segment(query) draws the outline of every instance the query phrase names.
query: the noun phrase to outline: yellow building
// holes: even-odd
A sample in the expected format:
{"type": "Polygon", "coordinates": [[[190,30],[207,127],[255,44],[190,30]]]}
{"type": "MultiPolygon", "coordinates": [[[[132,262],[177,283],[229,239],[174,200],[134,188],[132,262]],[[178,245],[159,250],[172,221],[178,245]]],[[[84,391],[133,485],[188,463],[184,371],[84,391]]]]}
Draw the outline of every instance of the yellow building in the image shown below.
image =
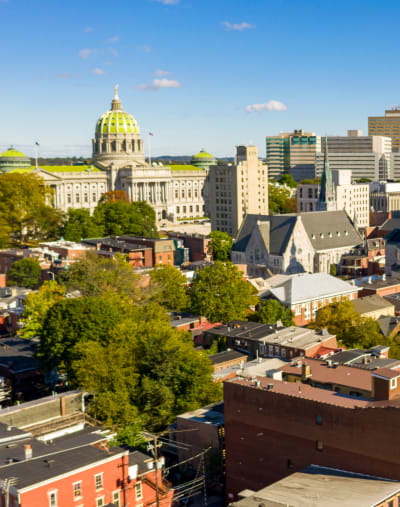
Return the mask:
{"type": "Polygon", "coordinates": [[[373,117],[368,117],[368,136],[384,136],[392,138],[392,152],[400,152],[400,106],[397,106],[385,111],[385,116],[373,117]]]}

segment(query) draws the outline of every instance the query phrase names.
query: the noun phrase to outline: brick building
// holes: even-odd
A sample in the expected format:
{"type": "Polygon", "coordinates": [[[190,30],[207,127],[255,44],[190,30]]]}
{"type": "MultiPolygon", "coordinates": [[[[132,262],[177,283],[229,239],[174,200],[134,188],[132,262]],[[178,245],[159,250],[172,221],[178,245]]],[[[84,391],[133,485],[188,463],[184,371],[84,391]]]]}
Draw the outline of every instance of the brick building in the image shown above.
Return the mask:
{"type": "Polygon", "coordinates": [[[145,246],[152,248],[153,258],[153,266],[160,264],[169,265],[174,265],[174,257],[175,247],[173,239],[164,239],[144,238],[129,236],[119,236],[118,239],[124,241],[128,243],[145,246]]]}
{"type": "Polygon", "coordinates": [[[192,262],[206,260],[211,260],[210,252],[209,251],[208,246],[211,239],[210,237],[200,234],[195,234],[181,233],[170,231],[167,233],[169,238],[174,239],[181,239],[185,247],[189,249],[189,260],[192,262]]]}
{"type": "Polygon", "coordinates": [[[383,368],[370,373],[371,400],[338,393],[326,386],[322,389],[303,383],[285,382],[270,378],[234,379],[224,383],[224,399],[227,493],[229,499],[234,500],[239,492],[245,489],[258,490],[303,469],[312,464],[397,480],[400,480],[400,456],[395,450],[400,443],[398,429],[400,422],[400,372],[383,368]]]}
{"type": "Polygon", "coordinates": [[[129,264],[136,268],[149,268],[153,267],[153,252],[151,246],[145,246],[141,244],[129,243],[125,241],[109,237],[94,239],[88,239],[82,240],[82,243],[95,250],[100,255],[113,258],[118,253],[122,254],[126,257],[129,264]]]}
{"type": "MultiPolygon", "coordinates": [[[[13,481],[9,491],[9,505],[13,507],[73,507],[87,506],[100,507],[111,505],[116,507],[153,505],[156,501],[156,480],[153,459],[137,451],[131,451],[122,447],[109,448],[107,440],[98,429],[87,429],[46,442],[38,440],[19,430],[15,430],[13,434],[8,433],[7,425],[0,424],[0,434],[3,443],[12,442],[12,445],[4,445],[0,450],[1,505],[4,505],[5,495],[4,481],[12,477],[13,481]]],[[[161,466],[158,470],[158,496],[163,507],[171,505],[173,492],[161,476],[161,466]]]]}
{"type": "Polygon", "coordinates": [[[333,352],[337,350],[337,343],[336,336],[330,334],[325,330],[318,332],[314,330],[292,326],[290,327],[281,327],[245,321],[233,321],[225,325],[220,325],[208,330],[205,334],[210,345],[215,339],[227,347],[244,352],[252,358],[259,357],[279,357],[285,359],[291,359],[298,356],[316,357],[320,352],[321,348],[330,350],[333,352]]]}
{"type": "Polygon", "coordinates": [[[306,325],[315,319],[316,312],[320,309],[334,302],[357,299],[359,288],[347,282],[340,279],[324,273],[302,274],[288,276],[262,294],[262,299],[275,299],[293,312],[295,326],[302,326],[306,325]]]}

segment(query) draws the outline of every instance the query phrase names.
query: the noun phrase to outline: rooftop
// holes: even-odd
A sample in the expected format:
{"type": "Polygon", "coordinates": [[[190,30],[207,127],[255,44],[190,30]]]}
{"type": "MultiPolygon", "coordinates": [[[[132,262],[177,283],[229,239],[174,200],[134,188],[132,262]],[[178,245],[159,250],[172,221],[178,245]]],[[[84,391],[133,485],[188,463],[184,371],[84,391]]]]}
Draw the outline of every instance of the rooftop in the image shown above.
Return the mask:
{"type": "Polygon", "coordinates": [[[261,506],[268,507],[321,507],[355,507],[370,507],[383,504],[385,500],[389,499],[400,491],[400,482],[324,467],[311,465],[304,470],[293,474],[257,492],[248,492],[249,496],[232,504],[236,507],[257,507],[261,506]]]}
{"type": "Polygon", "coordinates": [[[215,425],[219,425],[223,424],[224,420],[224,406],[223,402],[218,402],[196,410],[184,413],[179,415],[178,418],[187,419],[196,422],[215,425]]]}
{"type": "Polygon", "coordinates": [[[38,343],[33,340],[28,340],[16,337],[12,338],[8,338],[0,340],[0,365],[10,370],[15,373],[20,373],[26,371],[31,371],[37,369],[37,362],[34,356],[38,343]]]}
{"type": "Polygon", "coordinates": [[[83,245],[84,244],[96,246],[101,245],[104,249],[104,247],[108,247],[117,249],[121,250],[130,251],[145,250],[143,249],[151,250],[151,247],[148,247],[142,244],[138,244],[130,243],[114,238],[108,237],[103,238],[86,239],[82,240],[83,245]]]}
{"type": "Polygon", "coordinates": [[[246,360],[248,356],[247,355],[242,353],[235,350],[226,350],[209,356],[209,358],[213,365],[222,364],[226,362],[231,361],[237,359],[237,360],[241,359],[241,358],[246,360]]]}
{"type": "Polygon", "coordinates": [[[275,286],[270,288],[269,291],[274,297],[283,302],[294,304],[325,297],[330,297],[341,294],[356,292],[360,289],[349,283],[326,273],[302,273],[291,276],[286,280],[275,286]]]}
{"type": "Polygon", "coordinates": [[[371,373],[366,370],[343,365],[338,365],[335,367],[330,366],[327,361],[303,357],[303,358],[294,359],[291,363],[279,369],[285,374],[300,376],[302,375],[302,369],[301,365],[304,363],[311,367],[311,381],[323,384],[335,384],[366,391],[372,391],[372,384],[371,373]]]}
{"type": "Polygon", "coordinates": [[[354,300],[353,305],[355,309],[358,313],[363,314],[377,311],[384,310],[395,307],[387,300],[376,294],[372,295],[368,296],[354,300]]]}

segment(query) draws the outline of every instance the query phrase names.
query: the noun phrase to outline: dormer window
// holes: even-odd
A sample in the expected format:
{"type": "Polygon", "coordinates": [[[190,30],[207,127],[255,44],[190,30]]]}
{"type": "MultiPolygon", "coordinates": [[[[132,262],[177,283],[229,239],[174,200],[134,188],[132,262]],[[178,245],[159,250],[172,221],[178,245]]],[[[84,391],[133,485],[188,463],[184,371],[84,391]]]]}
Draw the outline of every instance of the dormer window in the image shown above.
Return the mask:
{"type": "Polygon", "coordinates": [[[320,238],[323,239],[324,238],[324,234],[322,233],[320,233],[320,238]]]}
{"type": "Polygon", "coordinates": [[[317,238],[316,237],[315,234],[312,234],[311,237],[313,239],[317,238]]]}
{"type": "Polygon", "coordinates": [[[338,230],[337,233],[336,233],[338,237],[340,237],[340,233],[338,230]]]}
{"type": "Polygon", "coordinates": [[[348,236],[348,231],[346,229],[345,234],[345,236],[348,236]]]}
{"type": "Polygon", "coordinates": [[[328,234],[329,239],[330,238],[332,238],[332,234],[330,231],[328,234]]]}

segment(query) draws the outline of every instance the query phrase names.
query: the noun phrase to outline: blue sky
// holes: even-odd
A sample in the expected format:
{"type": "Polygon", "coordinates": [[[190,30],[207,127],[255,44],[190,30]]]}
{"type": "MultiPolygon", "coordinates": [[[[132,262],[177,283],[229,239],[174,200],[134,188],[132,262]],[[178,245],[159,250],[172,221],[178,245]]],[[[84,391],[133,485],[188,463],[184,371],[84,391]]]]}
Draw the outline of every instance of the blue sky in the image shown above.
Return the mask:
{"type": "Polygon", "coordinates": [[[154,132],[152,154],[191,154],[203,147],[217,156],[233,155],[235,145],[252,142],[258,144],[261,156],[265,155],[264,136],[298,128],[324,135],[345,134],[348,129],[359,128],[367,132],[367,115],[382,114],[384,109],[400,102],[399,84],[400,70],[398,63],[400,3],[395,1],[346,0],[305,1],[278,0],[0,0],[0,55],[1,59],[0,84],[1,104],[0,149],[12,144],[32,155],[34,140],[40,141],[42,155],[89,155],[96,120],[109,106],[115,83],[119,84],[124,109],[134,115],[138,122],[146,145],[148,131],[154,132]]]}

